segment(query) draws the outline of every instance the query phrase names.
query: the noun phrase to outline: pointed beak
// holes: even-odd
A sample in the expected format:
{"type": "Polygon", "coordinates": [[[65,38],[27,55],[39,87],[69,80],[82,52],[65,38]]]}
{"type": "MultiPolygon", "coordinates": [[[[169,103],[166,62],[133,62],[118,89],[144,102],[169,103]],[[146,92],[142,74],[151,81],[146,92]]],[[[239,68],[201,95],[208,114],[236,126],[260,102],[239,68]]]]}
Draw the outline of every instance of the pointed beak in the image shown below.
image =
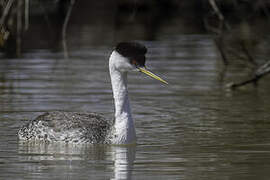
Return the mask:
{"type": "Polygon", "coordinates": [[[162,82],[166,84],[168,84],[168,82],[159,77],[145,68],[143,67],[138,67],[138,70],[143,73],[153,78],[162,82]]]}

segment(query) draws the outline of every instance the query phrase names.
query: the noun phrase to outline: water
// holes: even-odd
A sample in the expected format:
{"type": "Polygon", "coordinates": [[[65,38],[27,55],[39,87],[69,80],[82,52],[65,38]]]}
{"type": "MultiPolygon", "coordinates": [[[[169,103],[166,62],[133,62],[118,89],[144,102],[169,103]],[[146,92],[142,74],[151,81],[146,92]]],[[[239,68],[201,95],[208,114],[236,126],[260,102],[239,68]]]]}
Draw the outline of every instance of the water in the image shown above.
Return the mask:
{"type": "Polygon", "coordinates": [[[19,143],[16,134],[19,127],[27,121],[46,111],[58,110],[73,111],[88,111],[101,113],[110,119],[113,114],[113,108],[112,95],[108,71],[108,57],[112,47],[102,45],[92,46],[72,50],[70,59],[63,59],[61,53],[53,52],[46,50],[37,50],[27,53],[20,59],[0,59],[0,179],[7,180],[34,179],[38,180],[53,179],[178,179],[261,179],[269,179],[270,159],[270,102],[269,87],[263,84],[257,89],[251,88],[233,92],[224,90],[218,81],[220,74],[220,61],[219,56],[210,37],[198,35],[181,35],[183,36],[163,37],[158,41],[144,42],[149,48],[147,66],[153,71],[168,81],[170,85],[165,85],[141,74],[135,72],[129,73],[129,91],[138,140],[138,144],[134,146],[89,145],[35,144],[19,143]]]}

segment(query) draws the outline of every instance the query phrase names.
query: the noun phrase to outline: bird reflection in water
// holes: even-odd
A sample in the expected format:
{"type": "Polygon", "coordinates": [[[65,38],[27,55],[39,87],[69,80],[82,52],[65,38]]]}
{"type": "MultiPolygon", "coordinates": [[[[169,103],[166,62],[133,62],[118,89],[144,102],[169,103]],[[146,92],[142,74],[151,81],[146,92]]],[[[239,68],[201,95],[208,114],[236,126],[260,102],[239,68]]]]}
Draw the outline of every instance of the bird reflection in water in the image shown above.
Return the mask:
{"type": "Polygon", "coordinates": [[[132,176],[133,166],[136,154],[136,145],[122,146],[97,145],[85,144],[80,145],[78,144],[52,143],[40,143],[20,142],[18,145],[18,149],[19,157],[21,162],[26,163],[25,167],[33,177],[33,178],[38,179],[34,174],[38,175],[36,171],[40,173],[40,169],[48,169],[50,174],[56,174],[61,177],[69,178],[73,178],[75,177],[80,179],[80,175],[84,178],[89,177],[94,177],[98,174],[103,174],[106,178],[115,179],[131,179],[132,176]],[[81,171],[78,171],[78,168],[81,168],[81,171]],[[54,168],[50,168],[51,165],[54,168]],[[72,170],[76,169],[76,171],[72,170]],[[99,172],[102,170],[103,172],[99,172]]]}

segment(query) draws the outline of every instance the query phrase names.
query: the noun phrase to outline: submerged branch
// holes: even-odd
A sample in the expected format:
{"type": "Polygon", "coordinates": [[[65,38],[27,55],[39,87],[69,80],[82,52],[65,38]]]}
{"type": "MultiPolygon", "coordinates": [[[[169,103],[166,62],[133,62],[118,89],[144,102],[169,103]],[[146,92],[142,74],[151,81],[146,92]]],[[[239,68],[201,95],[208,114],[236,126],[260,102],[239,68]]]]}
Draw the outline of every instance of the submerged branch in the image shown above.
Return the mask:
{"type": "Polygon", "coordinates": [[[215,43],[220,53],[222,59],[225,66],[227,66],[229,63],[228,59],[223,47],[222,42],[222,36],[218,37],[216,40],[215,38],[215,43]]]}
{"type": "Polygon", "coordinates": [[[248,60],[252,65],[257,66],[257,64],[250,53],[246,46],[244,42],[240,42],[242,43],[240,44],[243,52],[247,57],[248,60]]]}
{"type": "Polygon", "coordinates": [[[246,85],[250,83],[255,83],[253,84],[257,85],[257,83],[261,78],[266,76],[266,75],[270,74],[270,59],[269,61],[260,66],[255,72],[253,77],[245,81],[243,81],[239,83],[232,83],[228,85],[231,89],[235,89],[242,86],[246,85]]]}

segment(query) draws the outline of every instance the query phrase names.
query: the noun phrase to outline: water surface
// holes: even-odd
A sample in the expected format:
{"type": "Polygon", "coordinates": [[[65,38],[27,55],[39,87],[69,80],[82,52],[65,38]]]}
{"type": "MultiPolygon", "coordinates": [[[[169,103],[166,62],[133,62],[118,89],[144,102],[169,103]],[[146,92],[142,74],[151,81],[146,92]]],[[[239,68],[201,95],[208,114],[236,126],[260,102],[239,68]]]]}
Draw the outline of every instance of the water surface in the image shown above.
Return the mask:
{"type": "Polygon", "coordinates": [[[133,146],[83,145],[59,144],[31,144],[18,142],[16,134],[20,126],[43,112],[56,110],[75,111],[86,111],[102,113],[110,120],[113,116],[113,105],[108,68],[108,58],[112,48],[106,45],[92,46],[72,50],[69,59],[63,59],[62,54],[48,50],[37,50],[27,53],[21,59],[0,59],[0,178],[5,180],[34,179],[38,180],[53,179],[188,179],[269,179],[270,159],[270,101],[269,87],[263,86],[257,90],[253,88],[233,92],[224,90],[218,80],[220,75],[220,58],[210,37],[198,35],[181,35],[183,36],[164,37],[157,41],[150,41],[144,42],[149,49],[147,66],[169,82],[169,85],[164,85],[150,78],[135,72],[129,73],[129,91],[138,140],[138,144],[133,146]]]}

